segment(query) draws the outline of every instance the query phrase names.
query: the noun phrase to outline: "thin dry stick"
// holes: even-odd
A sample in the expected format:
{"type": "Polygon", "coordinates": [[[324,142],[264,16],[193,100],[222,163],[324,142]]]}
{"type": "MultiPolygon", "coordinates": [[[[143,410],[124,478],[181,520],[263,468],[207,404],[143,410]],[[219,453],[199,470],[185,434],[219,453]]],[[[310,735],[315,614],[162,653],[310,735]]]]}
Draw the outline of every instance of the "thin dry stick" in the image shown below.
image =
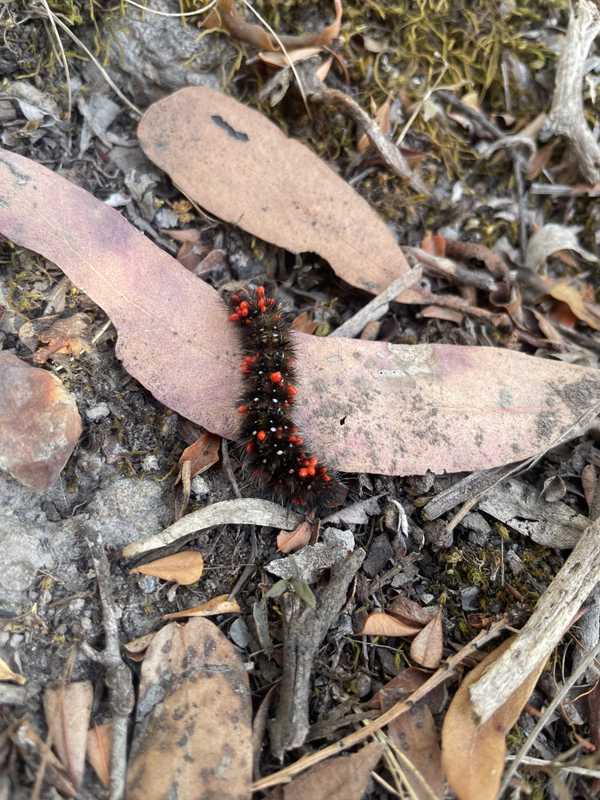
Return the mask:
{"type": "Polygon", "coordinates": [[[85,535],[97,579],[103,615],[103,623],[105,634],[105,647],[103,652],[95,654],[106,669],[105,681],[110,693],[110,704],[113,722],[112,731],[112,746],[110,762],[110,800],[122,800],[125,796],[127,761],[127,740],[129,719],[134,706],[134,697],[131,673],[121,657],[118,619],[111,586],[110,568],[100,533],[87,529],[85,535]]]}
{"type": "Polygon", "coordinates": [[[483,631],[457,653],[451,657],[413,693],[407,699],[399,701],[387,711],[364,727],[315,753],[305,756],[287,767],[254,783],[252,787],[253,791],[262,791],[272,786],[288,782],[297,774],[359,743],[380,730],[402,714],[407,712],[422,698],[453,675],[456,669],[466,658],[479,650],[481,646],[499,635],[506,627],[507,621],[503,618],[490,627],[489,631],[483,631]]]}
{"type": "Polygon", "coordinates": [[[437,256],[415,247],[403,247],[404,251],[411,254],[425,267],[428,272],[448,278],[464,285],[469,285],[485,291],[493,291],[498,287],[495,279],[486,271],[469,269],[448,258],[437,256]]]}
{"type": "Polygon", "coordinates": [[[505,703],[527,675],[541,662],[549,656],[571,624],[575,616],[600,578],[600,520],[596,520],[589,525],[560,570],[542,596],[535,610],[512,644],[469,690],[474,712],[483,725],[505,703]]]}
{"type": "Polygon", "coordinates": [[[419,266],[394,281],[382,292],[374,298],[359,311],[330,334],[330,337],[344,337],[351,338],[358,335],[370,321],[378,319],[387,312],[389,303],[405,290],[415,285],[422,278],[422,270],[419,266]]]}
{"type": "Polygon", "coordinates": [[[576,12],[571,9],[570,19],[565,39],[557,67],[552,107],[549,117],[549,128],[553,133],[563,135],[569,140],[577,157],[580,170],[586,180],[593,184],[600,182],[600,146],[585,120],[582,87],[587,57],[594,40],[600,32],[600,10],[596,4],[590,0],[580,0],[576,12]]]}
{"type": "Polygon", "coordinates": [[[404,157],[396,145],[385,136],[376,121],[369,116],[358,104],[354,99],[342,91],[321,85],[310,92],[311,100],[328,104],[341,109],[349,115],[369,138],[391,171],[404,180],[408,181],[412,189],[419,194],[429,194],[425,185],[418,176],[413,173],[404,157]]]}
{"type": "Polygon", "coordinates": [[[589,652],[569,678],[563,685],[560,692],[556,695],[541,716],[512,762],[505,775],[499,793],[500,797],[508,786],[520,764],[541,731],[548,723],[551,717],[556,709],[575,684],[600,653],[600,643],[598,643],[594,649],[589,652]]]}

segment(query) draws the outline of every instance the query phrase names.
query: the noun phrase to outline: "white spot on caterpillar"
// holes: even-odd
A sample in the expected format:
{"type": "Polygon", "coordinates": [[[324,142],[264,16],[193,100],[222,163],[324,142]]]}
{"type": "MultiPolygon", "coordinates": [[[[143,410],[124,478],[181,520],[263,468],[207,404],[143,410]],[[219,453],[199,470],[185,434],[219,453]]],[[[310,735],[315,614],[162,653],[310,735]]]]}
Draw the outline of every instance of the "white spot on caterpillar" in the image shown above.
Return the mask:
{"type": "Polygon", "coordinates": [[[279,450],[275,453],[279,456],[283,455],[284,450],[279,450]]]}

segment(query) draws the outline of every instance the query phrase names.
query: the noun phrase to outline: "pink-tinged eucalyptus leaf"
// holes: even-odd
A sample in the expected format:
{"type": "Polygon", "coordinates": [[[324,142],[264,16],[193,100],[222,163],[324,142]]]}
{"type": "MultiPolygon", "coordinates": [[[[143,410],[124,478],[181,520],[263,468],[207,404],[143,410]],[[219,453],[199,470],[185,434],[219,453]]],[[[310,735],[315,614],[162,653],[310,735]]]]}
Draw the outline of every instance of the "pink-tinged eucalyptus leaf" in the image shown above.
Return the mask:
{"type": "MultiPolygon", "coordinates": [[[[499,349],[426,344],[413,346],[296,334],[300,390],[294,414],[316,454],[338,470],[402,475],[484,469],[531,456],[556,442],[561,435],[575,435],[580,418],[600,400],[600,376],[597,371],[499,349]]],[[[127,370],[166,405],[210,431],[230,438],[235,437],[239,422],[236,406],[240,387],[237,332],[216,292],[141,234],[118,213],[83,190],[28,159],[0,149],[0,233],[58,264],[72,281],[108,313],[119,332],[117,351],[127,370]]]]}

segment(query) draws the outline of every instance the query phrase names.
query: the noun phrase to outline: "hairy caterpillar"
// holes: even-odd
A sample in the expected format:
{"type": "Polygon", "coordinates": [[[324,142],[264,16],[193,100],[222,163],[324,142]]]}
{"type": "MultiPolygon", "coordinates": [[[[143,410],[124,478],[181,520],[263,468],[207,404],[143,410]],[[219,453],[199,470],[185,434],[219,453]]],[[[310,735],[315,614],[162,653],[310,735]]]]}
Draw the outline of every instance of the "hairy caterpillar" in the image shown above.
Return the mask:
{"type": "Polygon", "coordinates": [[[245,462],[252,476],[260,486],[269,487],[278,498],[312,509],[339,505],[342,486],[317,457],[306,451],[303,436],[291,419],[292,406],[298,395],[295,367],[296,356],[290,337],[290,321],[275,298],[269,296],[263,285],[230,296],[231,311],[229,319],[240,328],[243,357],[240,368],[243,376],[243,389],[238,410],[242,418],[241,441],[245,462]]]}

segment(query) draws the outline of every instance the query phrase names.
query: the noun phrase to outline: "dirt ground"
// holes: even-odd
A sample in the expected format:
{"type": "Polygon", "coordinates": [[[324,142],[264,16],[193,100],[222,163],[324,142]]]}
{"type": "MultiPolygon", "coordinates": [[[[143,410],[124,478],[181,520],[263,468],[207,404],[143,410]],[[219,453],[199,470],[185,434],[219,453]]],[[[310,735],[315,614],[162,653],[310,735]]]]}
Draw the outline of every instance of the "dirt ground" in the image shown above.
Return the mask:
{"type": "MultiPolygon", "coordinates": [[[[423,184],[420,192],[393,172],[378,149],[361,144],[357,124],[345,111],[310,101],[310,117],[292,76],[279,103],[265,89],[275,72],[257,58],[257,48],[230,33],[199,28],[196,20],[152,15],[127,4],[11,1],[0,4],[0,145],[58,173],[116,209],[167,253],[182,256],[172,231],[198,231],[197,249],[186,265],[214,288],[266,280],[280,287],[293,318],[305,312],[316,336],[326,336],[370,301],[369,294],[343,281],[318,254],[286,252],[196,208],[143,153],[136,134],[139,117],[122,96],[141,111],[182,86],[217,88],[260,111],[322,158],[384,218],[402,246],[426,249],[494,282],[493,253],[508,267],[490,291],[468,280],[426,271],[423,287],[456,303],[394,304],[362,337],[395,344],[453,344],[503,348],[594,370],[600,346],[596,300],[599,205],[564,138],[542,137],[536,119],[550,110],[560,43],[568,22],[568,3],[345,2],[340,34],[318,57],[334,56],[326,84],[347,93],[376,119],[390,142],[407,126],[399,150],[423,184]],[[527,245],[536,231],[552,223],[572,232],[547,251],[538,274],[527,261],[527,245]],[[86,50],[59,27],[69,69],[70,96],[48,9],[85,45],[86,50]],[[580,303],[540,288],[540,277],[576,289],[580,303]],[[439,250],[440,242],[479,245],[479,251],[439,250]]],[[[281,679],[284,606],[274,596],[262,622],[256,618],[265,596],[281,576],[264,568],[280,554],[272,528],[239,524],[208,527],[186,544],[205,558],[202,580],[186,587],[131,571],[121,549],[172,524],[181,510],[181,486],[175,484],[183,451],[203,430],[160,403],[126,371],[116,354],[117,333],[100,307],[64,277],[61,267],[0,236],[0,349],[31,363],[47,320],[86,313],[90,346],[81,355],[51,358],[44,364],[76,399],[84,430],[56,485],[37,493],[0,471],[0,658],[28,681],[22,685],[0,682],[0,798],[59,797],[60,785],[40,778],[40,747],[18,746],[16,732],[25,720],[47,739],[43,700],[47,687],[91,680],[95,724],[110,717],[104,669],[81,646],[102,648],[105,634],[96,574],[83,531],[100,533],[108,556],[122,645],[161,629],[164,615],[236,590],[242,613],[211,618],[237,649],[249,673],[253,709],[281,679]],[[264,650],[264,624],[276,646],[270,654],[264,650]]],[[[328,524],[366,554],[312,661],[306,742],[284,753],[283,766],[336,741],[374,716],[369,701],[390,680],[415,664],[409,638],[361,636],[368,615],[387,610],[397,596],[443,611],[443,653],[446,659],[505,614],[514,630],[524,624],[565,560],[587,521],[599,457],[595,426],[548,452],[455,520],[455,504],[430,519],[422,510],[467,475],[394,476],[344,474],[349,512],[328,524]]],[[[589,670],[565,698],[528,751],[544,765],[522,767],[504,797],[597,797],[600,702],[596,670],[589,670]],[[560,760],[575,769],[557,770],[560,760]]],[[[581,659],[578,649],[597,646],[599,607],[597,592],[586,604],[587,628],[572,627],[547,661],[540,680],[507,738],[508,753],[514,755],[581,659]]],[[[235,497],[232,473],[244,498],[256,493],[240,469],[238,450],[229,446],[230,470],[221,461],[192,479],[186,514],[235,497]]],[[[319,30],[332,22],[333,6],[285,1],[254,4],[274,30],[295,33],[319,30]]],[[[449,788],[427,795],[385,762],[377,770],[388,786],[371,778],[363,795],[368,798],[454,796],[449,788]]],[[[596,125],[599,50],[592,45],[584,87],[588,123],[596,125]]],[[[444,683],[430,704],[436,737],[460,679],[444,683]]],[[[266,736],[254,778],[267,776],[282,768],[266,736]]],[[[77,795],[86,799],[110,796],[89,766],[77,795]]],[[[295,598],[314,594],[330,575],[326,569],[316,581],[300,581],[295,598]]],[[[154,0],[147,6],[176,14],[180,3],[154,0]]],[[[125,656],[137,689],[142,661],[125,656]]]]}

